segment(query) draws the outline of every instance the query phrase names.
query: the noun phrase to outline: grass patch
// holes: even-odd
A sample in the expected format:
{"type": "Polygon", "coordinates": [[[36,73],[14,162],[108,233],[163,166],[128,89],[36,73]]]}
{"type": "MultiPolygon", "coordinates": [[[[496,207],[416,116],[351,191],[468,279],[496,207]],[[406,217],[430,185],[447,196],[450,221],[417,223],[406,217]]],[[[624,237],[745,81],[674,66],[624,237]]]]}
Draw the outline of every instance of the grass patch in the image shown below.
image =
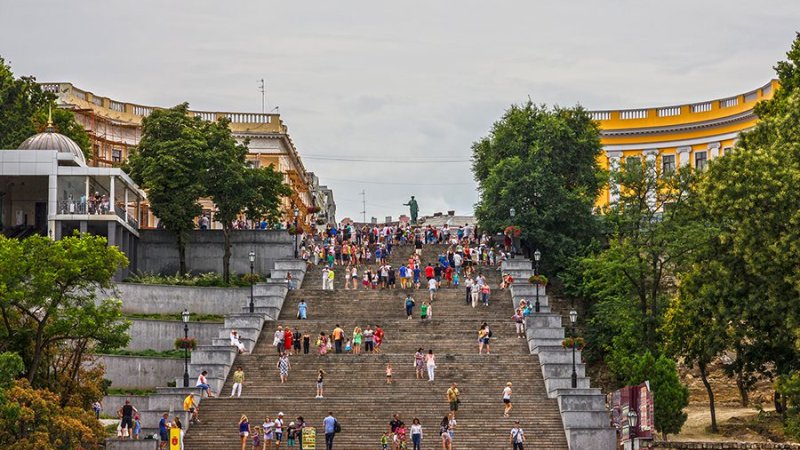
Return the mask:
{"type": "Polygon", "coordinates": [[[140,273],[129,277],[123,280],[124,282],[142,284],[151,284],[202,287],[243,287],[250,286],[251,281],[255,283],[263,281],[263,277],[257,274],[253,274],[252,279],[250,274],[231,274],[230,278],[230,282],[226,283],[221,274],[212,272],[195,275],[189,275],[183,276],[177,275],[163,275],[148,273],[140,273]]]}
{"type": "MultiPolygon", "coordinates": [[[[126,314],[126,317],[133,319],[145,319],[169,321],[182,321],[181,313],[167,314],[159,314],[155,313],[151,314],[143,314],[135,313],[133,314],[126,314]]],[[[224,316],[216,314],[204,314],[190,313],[190,322],[224,322],[224,316]]]]}
{"type": "MultiPolygon", "coordinates": [[[[139,396],[143,396],[150,395],[156,393],[156,390],[152,389],[140,389],[118,388],[111,388],[107,390],[107,395],[120,395],[139,396]]],[[[101,418],[116,418],[116,416],[110,417],[103,417],[101,414],[101,418]]]]}
{"type": "Polygon", "coordinates": [[[107,437],[116,437],[117,433],[117,428],[118,424],[111,424],[105,426],[105,432],[107,437]]]}
{"type": "Polygon", "coordinates": [[[120,356],[133,356],[148,357],[171,358],[184,358],[184,351],[175,349],[169,350],[159,351],[151,349],[139,350],[116,349],[105,352],[102,354],[120,356]]]}

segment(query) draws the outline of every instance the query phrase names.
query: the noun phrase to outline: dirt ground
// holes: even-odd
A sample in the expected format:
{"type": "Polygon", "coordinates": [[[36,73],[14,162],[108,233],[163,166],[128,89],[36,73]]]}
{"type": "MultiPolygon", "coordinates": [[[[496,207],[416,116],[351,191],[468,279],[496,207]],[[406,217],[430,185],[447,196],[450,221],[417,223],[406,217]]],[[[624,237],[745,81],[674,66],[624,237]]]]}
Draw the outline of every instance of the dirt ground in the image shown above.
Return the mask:
{"type": "Polygon", "coordinates": [[[755,442],[768,442],[769,439],[743,425],[743,423],[755,420],[758,415],[758,410],[754,408],[745,408],[738,406],[716,406],[717,424],[725,431],[718,434],[713,434],[708,431],[711,421],[709,409],[707,404],[694,404],[685,409],[689,417],[684,425],[680,434],[669,437],[670,440],[681,441],[730,441],[734,439],[738,441],[755,442]]]}

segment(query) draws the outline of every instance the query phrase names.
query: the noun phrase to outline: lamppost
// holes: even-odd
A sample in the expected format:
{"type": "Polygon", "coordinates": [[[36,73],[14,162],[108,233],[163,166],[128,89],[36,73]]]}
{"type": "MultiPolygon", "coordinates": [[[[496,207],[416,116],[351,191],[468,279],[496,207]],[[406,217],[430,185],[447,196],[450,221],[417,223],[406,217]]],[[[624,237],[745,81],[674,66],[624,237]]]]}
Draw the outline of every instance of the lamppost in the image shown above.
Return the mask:
{"type": "MultiPolygon", "coordinates": [[[[509,238],[511,242],[511,259],[515,258],[515,254],[516,252],[514,248],[513,233],[509,238]]],[[[509,211],[510,216],[513,226],[513,222],[515,217],[516,211],[514,207],[511,207],[509,211]]]]}
{"type": "MultiPolygon", "coordinates": [[[[535,294],[535,312],[540,312],[539,289],[540,284],[538,280],[535,284],[536,293],[535,294]]],[[[541,257],[541,252],[537,249],[534,253],[534,275],[538,275],[538,269],[539,261],[541,257]]]]}
{"type": "Polygon", "coordinates": [[[250,277],[251,291],[249,308],[250,314],[254,313],[254,269],[255,253],[252,249],[249,253],[250,269],[250,277]]]}
{"type": "Polygon", "coordinates": [[[183,377],[183,387],[185,388],[189,387],[188,361],[188,323],[190,318],[190,314],[186,308],[181,315],[182,320],[184,324],[184,353],[185,371],[183,377]]]}
{"type": "Polygon", "coordinates": [[[300,211],[296,206],[293,211],[294,217],[295,238],[294,241],[294,257],[298,259],[298,235],[299,231],[298,226],[298,219],[300,211]]]}
{"type": "Polygon", "coordinates": [[[571,384],[572,388],[577,388],[577,374],[576,370],[575,347],[576,343],[575,332],[575,324],[577,320],[578,312],[573,308],[569,313],[570,320],[571,324],[572,346],[572,367],[571,384]]]}
{"type": "Polygon", "coordinates": [[[631,439],[631,448],[637,448],[636,443],[637,430],[638,418],[638,414],[634,409],[630,409],[628,413],[629,428],[629,432],[631,439]]]}

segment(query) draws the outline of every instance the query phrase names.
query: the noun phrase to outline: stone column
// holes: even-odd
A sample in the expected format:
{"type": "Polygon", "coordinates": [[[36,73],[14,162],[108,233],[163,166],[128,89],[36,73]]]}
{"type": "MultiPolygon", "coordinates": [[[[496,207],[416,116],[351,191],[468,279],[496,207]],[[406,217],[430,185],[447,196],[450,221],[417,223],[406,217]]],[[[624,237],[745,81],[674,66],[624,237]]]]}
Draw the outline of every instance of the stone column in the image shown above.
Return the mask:
{"type": "MultiPolygon", "coordinates": [[[[659,153],[659,149],[648,149],[642,151],[642,155],[643,155],[647,164],[648,177],[655,181],[657,177],[657,171],[656,167],[657,161],[657,157],[659,153]]],[[[647,195],[647,202],[650,207],[655,207],[657,198],[657,183],[654,183],[653,189],[648,190],[647,195]]]]}
{"type": "MultiPolygon", "coordinates": [[[[47,233],[50,238],[55,240],[60,239],[60,229],[58,229],[56,220],[57,208],[57,172],[53,171],[51,175],[48,176],[48,191],[47,214],[47,226],[48,228],[47,233]]],[[[55,168],[57,171],[57,166],[55,168]]]]}
{"type": "Polygon", "coordinates": [[[115,178],[117,178],[113,175],[109,177],[110,182],[109,197],[110,195],[109,204],[109,213],[114,215],[115,211],[115,178]]]}
{"type": "Polygon", "coordinates": [[[83,220],[79,222],[79,229],[81,234],[89,232],[88,231],[88,221],[84,220],[83,220]]]}
{"type": "Polygon", "coordinates": [[[117,223],[114,221],[108,221],[107,235],[108,245],[113,246],[117,245],[116,239],[117,233],[117,223]]]}
{"type": "Polygon", "coordinates": [[[719,142],[708,143],[709,159],[710,160],[716,159],[719,155],[720,149],[720,142],[719,142]]]}
{"type": "Polygon", "coordinates": [[[678,155],[678,159],[677,163],[678,167],[682,167],[690,165],[690,155],[692,148],[688,146],[684,147],[678,147],[676,151],[678,155]]]}
{"type": "MultiPolygon", "coordinates": [[[[619,170],[620,166],[620,162],[622,155],[622,151],[605,151],[608,159],[609,172],[615,172],[619,170]]],[[[613,180],[609,182],[609,203],[616,203],[619,199],[619,187],[613,180]]]]}

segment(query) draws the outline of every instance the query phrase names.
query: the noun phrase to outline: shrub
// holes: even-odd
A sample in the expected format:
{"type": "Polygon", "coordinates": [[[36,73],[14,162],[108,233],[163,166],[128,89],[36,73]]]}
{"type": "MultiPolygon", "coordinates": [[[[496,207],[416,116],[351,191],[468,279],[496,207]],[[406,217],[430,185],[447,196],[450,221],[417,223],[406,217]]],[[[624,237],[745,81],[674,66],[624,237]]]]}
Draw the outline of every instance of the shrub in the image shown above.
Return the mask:
{"type": "Polygon", "coordinates": [[[197,345],[197,341],[193,336],[188,338],[179,338],[175,340],[174,345],[176,350],[181,350],[185,349],[194,350],[197,345]]]}
{"type": "Polygon", "coordinates": [[[207,287],[241,287],[250,286],[251,280],[255,283],[262,281],[262,276],[258,274],[253,274],[251,279],[251,274],[232,274],[229,283],[225,282],[221,274],[213,272],[209,272],[196,275],[189,275],[183,276],[177,275],[163,275],[148,273],[140,273],[129,277],[124,280],[125,282],[141,284],[156,284],[182,286],[207,287]]]}
{"type": "Polygon", "coordinates": [[[538,275],[533,275],[529,277],[528,282],[531,284],[538,284],[543,286],[547,285],[548,281],[547,277],[541,274],[536,274],[538,275]]]}
{"type": "Polygon", "coordinates": [[[582,350],[586,345],[585,340],[581,337],[577,337],[575,338],[567,338],[562,341],[562,347],[571,349],[574,345],[576,350],[582,350]]]}

